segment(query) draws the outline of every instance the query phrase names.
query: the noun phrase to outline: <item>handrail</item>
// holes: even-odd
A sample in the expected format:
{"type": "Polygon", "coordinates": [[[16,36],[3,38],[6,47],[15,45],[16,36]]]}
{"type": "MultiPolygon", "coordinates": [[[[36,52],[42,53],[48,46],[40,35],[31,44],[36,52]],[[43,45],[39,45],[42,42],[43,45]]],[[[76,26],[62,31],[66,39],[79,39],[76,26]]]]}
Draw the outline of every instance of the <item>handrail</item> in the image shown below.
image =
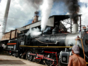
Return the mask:
{"type": "Polygon", "coordinates": [[[76,46],[77,44],[77,40],[81,40],[82,49],[83,49],[84,58],[85,60],[85,54],[84,49],[83,42],[81,38],[77,38],[76,41],[76,46]]]}
{"type": "Polygon", "coordinates": [[[20,47],[30,47],[41,48],[72,48],[72,46],[32,46],[24,45],[20,45],[20,47]]]}

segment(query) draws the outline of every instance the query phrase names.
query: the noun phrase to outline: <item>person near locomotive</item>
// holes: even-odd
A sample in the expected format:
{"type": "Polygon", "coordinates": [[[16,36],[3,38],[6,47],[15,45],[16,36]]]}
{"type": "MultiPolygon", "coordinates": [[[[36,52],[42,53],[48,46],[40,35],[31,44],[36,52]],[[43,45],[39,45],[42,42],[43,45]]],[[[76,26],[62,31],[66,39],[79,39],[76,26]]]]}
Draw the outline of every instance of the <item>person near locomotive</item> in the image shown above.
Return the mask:
{"type": "Polygon", "coordinates": [[[82,58],[79,56],[80,50],[79,52],[79,47],[76,45],[75,44],[72,48],[72,53],[73,55],[69,57],[69,59],[68,66],[87,66],[86,63],[86,61],[82,58]]]}

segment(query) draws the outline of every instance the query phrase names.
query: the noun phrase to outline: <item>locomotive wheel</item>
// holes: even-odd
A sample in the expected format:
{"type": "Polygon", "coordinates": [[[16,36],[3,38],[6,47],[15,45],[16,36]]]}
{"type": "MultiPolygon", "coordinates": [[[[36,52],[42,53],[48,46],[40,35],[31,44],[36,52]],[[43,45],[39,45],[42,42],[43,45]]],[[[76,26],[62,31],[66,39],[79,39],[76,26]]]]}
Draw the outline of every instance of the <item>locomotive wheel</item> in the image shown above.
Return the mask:
{"type": "Polygon", "coordinates": [[[28,54],[30,53],[28,52],[27,51],[26,58],[27,60],[32,61],[33,60],[33,56],[28,54]]]}
{"type": "Polygon", "coordinates": [[[35,56],[31,56],[33,57],[32,60],[34,63],[36,59],[35,60],[35,56]]]}
{"type": "Polygon", "coordinates": [[[19,53],[18,52],[18,57],[21,58],[21,54],[19,53]]]}
{"type": "Polygon", "coordinates": [[[12,52],[8,51],[8,54],[11,55],[12,55],[12,52]]]}
{"type": "Polygon", "coordinates": [[[53,66],[53,61],[47,60],[45,60],[45,64],[48,66],[53,66]]]}
{"type": "Polygon", "coordinates": [[[59,62],[56,66],[61,66],[59,62]]]}
{"type": "Polygon", "coordinates": [[[19,54],[19,58],[24,59],[26,59],[26,55],[19,54]]]}
{"type": "Polygon", "coordinates": [[[22,56],[22,59],[26,59],[26,54],[22,56]]]}
{"type": "Polygon", "coordinates": [[[35,59],[36,64],[37,63],[40,63],[41,61],[41,59],[35,59]]]}
{"type": "Polygon", "coordinates": [[[17,53],[14,53],[14,56],[17,57],[17,53]]]}
{"type": "Polygon", "coordinates": [[[33,60],[33,56],[31,54],[28,58],[29,61],[32,61],[33,60]]]}

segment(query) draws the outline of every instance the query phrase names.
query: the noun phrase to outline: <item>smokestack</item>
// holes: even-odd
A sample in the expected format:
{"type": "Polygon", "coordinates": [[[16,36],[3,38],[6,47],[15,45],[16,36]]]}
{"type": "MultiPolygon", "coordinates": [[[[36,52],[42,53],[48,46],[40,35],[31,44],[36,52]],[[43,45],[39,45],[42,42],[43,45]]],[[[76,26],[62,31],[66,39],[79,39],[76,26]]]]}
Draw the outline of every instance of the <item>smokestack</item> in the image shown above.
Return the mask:
{"type": "Polygon", "coordinates": [[[73,14],[71,17],[71,18],[73,21],[72,32],[73,33],[77,33],[78,31],[78,15],[77,14],[73,14]]]}
{"type": "Polygon", "coordinates": [[[76,24],[74,23],[72,27],[74,27],[72,29],[72,33],[77,33],[78,29],[78,24],[76,24]]]}
{"type": "Polygon", "coordinates": [[[73,28],[72,30],[74,34],[75,33],[78,31],[78,23],[77,25],[78,17],[79,7],[78,0],[65,0],[65,2],[68,7],[69,12],[71,16],[71,18],[73,21],[73,27],[72,25],[73,28]]]}
{"type": "Polygon", "coordinates": [[[39,12],[37,11],[36,10],[34,18],[32,22],[32,23],[37,22],[38,22],[38,19],[39,15],[38,17],[39,12]]]}

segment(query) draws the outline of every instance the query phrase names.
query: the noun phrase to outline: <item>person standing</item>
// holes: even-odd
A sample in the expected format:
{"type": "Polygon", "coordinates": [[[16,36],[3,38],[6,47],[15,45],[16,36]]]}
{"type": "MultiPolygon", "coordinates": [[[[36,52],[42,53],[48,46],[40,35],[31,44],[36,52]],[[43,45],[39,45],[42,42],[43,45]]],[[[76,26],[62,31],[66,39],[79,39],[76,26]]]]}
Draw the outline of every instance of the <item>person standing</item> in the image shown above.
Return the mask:
{"type": "Polygon", "coordinates": [[[76,45],[75,44],[72,48],[72,53],[73,55],[69,57],[69,59],[68,66],[87,66],[86,63],[86,62],[83,58],[79,56],[80,50],[79,52],[79,47],[76,45]]]}

